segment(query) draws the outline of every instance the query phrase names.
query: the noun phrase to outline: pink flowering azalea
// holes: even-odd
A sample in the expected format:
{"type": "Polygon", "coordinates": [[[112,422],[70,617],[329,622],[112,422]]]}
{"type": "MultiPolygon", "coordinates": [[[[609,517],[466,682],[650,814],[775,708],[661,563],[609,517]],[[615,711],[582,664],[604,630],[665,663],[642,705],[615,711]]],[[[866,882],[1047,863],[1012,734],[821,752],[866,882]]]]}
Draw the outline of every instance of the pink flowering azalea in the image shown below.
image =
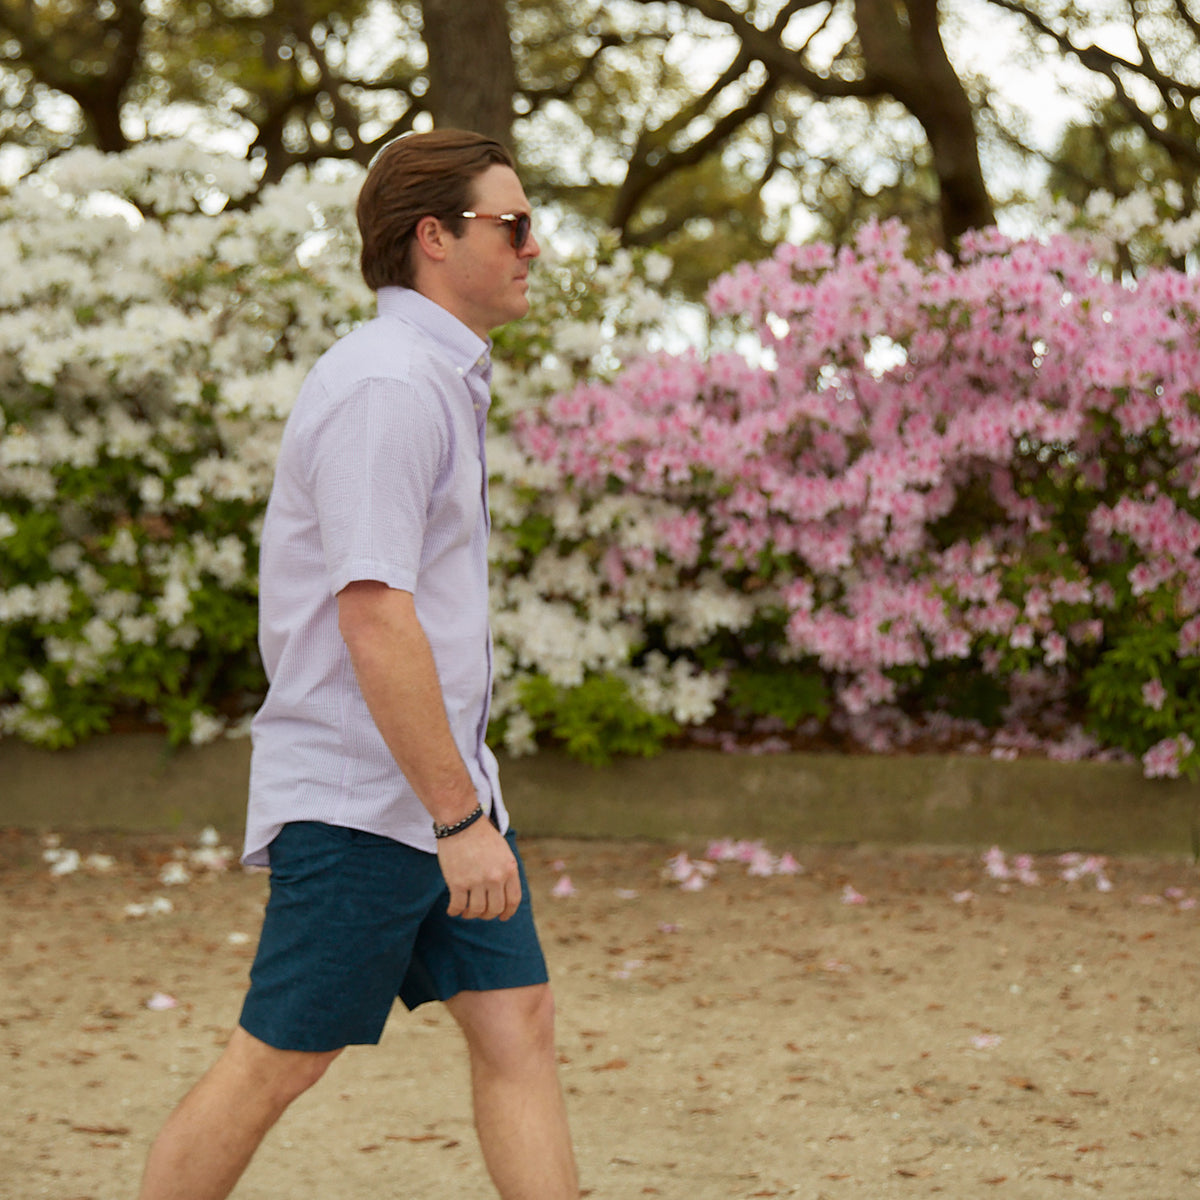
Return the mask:
{"type": "MultiPolygon", "coordinates": [[[[922,706],[928,722],[944,699],[925,679],[982,677],[1027,713],[1021,733],[992,743],[1002,758],[1032,752],[1069,757],[1103,752],[1105,742],[1050,720],[1057,706],[1093,717],[1085,678],[1134,631],[1169,615],[1181,659],[1200,651],[1200,278],[1158,268],[1131,282],[1118,278],[1083,239],[1012,240],[993,230],[968,235],[960,259],[910,260],[902,225],[868,224],[844,248],[781,246],[765,263],[741,265],[713,284],[707,300],[714,316],[755,332],[764,354],[657,354],[629,364],[608,384],[589,383],[514,422],[514,437],[524,453],[550,471],[544,495],[576,497],[583,515],[604,512],[581,543],[603,582],[604,620],[634,632],[630,645],[666,643],[667,656],[708,657],[719,671],[726,632],[755,629],[752,653],[819,672],[834,706],[830,721],[880,751],[900,744],[902,723],[883,715],[922,706]],[[744,594],[754,611],[741,625],[668,620],[673,594],[703,592],[718,585],[744,594]]],[[[1162,712],[1187,677],[1162,675],[1142,694],[1126,673],[1099,730],[1140,751],[1145,712],[1162,712]]],[[[1147,773],[1173,775],[1189,766],[1200,721],[1182,740],[1157,745],[1144,757],[1147,773]]],[[[1194,696],[1175,711],[1200,711],[1194,696]]]]}

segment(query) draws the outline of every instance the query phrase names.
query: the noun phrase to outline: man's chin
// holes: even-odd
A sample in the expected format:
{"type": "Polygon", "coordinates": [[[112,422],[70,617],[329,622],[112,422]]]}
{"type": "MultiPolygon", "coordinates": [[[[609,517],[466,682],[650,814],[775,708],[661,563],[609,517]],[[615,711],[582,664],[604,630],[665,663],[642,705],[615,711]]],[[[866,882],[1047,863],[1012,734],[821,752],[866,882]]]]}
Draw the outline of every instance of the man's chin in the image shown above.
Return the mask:
{"type": "Polygon", "coordinates": [[[499,328],[527,315],[530,310],[530,303],[526,297],[521,297],[519,303],[514,303],[505,315],[499,316],[493,328],[499,328]]]}

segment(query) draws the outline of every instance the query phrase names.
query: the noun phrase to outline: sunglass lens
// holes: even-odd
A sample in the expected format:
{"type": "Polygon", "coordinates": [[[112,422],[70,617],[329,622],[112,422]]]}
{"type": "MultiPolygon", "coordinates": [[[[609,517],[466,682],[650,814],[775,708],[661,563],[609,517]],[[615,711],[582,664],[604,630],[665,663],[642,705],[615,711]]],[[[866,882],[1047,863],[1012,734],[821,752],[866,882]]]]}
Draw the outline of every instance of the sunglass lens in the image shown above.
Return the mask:
{"type": "Polygon", "coordinates": [[[531,217],[526,214],[519,214],[512,225],[512,242],[515,249],[521,250],[526,242],[531,231],[531,217]]]}

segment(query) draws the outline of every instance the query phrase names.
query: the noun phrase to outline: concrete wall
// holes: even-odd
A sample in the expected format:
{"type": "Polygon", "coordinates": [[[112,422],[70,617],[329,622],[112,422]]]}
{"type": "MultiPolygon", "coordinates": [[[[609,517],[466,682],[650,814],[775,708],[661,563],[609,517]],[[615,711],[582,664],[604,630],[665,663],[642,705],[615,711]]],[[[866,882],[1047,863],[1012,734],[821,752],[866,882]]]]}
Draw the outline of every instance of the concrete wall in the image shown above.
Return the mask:
{"type": "MultiPolygon", "coordinates": [[[[1200,785],[1182,781],[1146,781],[1137,766],[942,756],[856,756],[795,754],[754,757],[681,750],[596,770],[551,753],[501,763],[506,798],[517,828],[525,834],[582,837],[634,837],[674,841],[722,836],[764,838],[779,849],[813,843],[917,844],[974,847],[996,844],[1013,851],[1085,850],[1195,857],[1200,819],[1200,785]]],[[[241,836],[249,761],[248,741],[228,741],[173,751],[154,733],[98,737],[68,751],[44,752],[10,738],[0,740],[0,827],[64,831],[107,829],[191,833],[211,823],[230,839],[241,836]]]]}

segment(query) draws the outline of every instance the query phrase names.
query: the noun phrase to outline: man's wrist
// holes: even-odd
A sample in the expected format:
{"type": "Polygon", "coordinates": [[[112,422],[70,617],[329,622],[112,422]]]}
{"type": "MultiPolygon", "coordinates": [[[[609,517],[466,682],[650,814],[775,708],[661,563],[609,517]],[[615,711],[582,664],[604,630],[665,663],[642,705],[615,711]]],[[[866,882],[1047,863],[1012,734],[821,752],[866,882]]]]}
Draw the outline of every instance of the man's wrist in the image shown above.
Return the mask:
{"type": "Polygon", "coordinates": [[[448,824],[443,824],[433,820],[433,830],[435,839],[441,840],[461,832],[470,827],[484,816],[484,811],[481,803],[477,803],[475,808],[467,815],[456,822],[448,824]]]}

